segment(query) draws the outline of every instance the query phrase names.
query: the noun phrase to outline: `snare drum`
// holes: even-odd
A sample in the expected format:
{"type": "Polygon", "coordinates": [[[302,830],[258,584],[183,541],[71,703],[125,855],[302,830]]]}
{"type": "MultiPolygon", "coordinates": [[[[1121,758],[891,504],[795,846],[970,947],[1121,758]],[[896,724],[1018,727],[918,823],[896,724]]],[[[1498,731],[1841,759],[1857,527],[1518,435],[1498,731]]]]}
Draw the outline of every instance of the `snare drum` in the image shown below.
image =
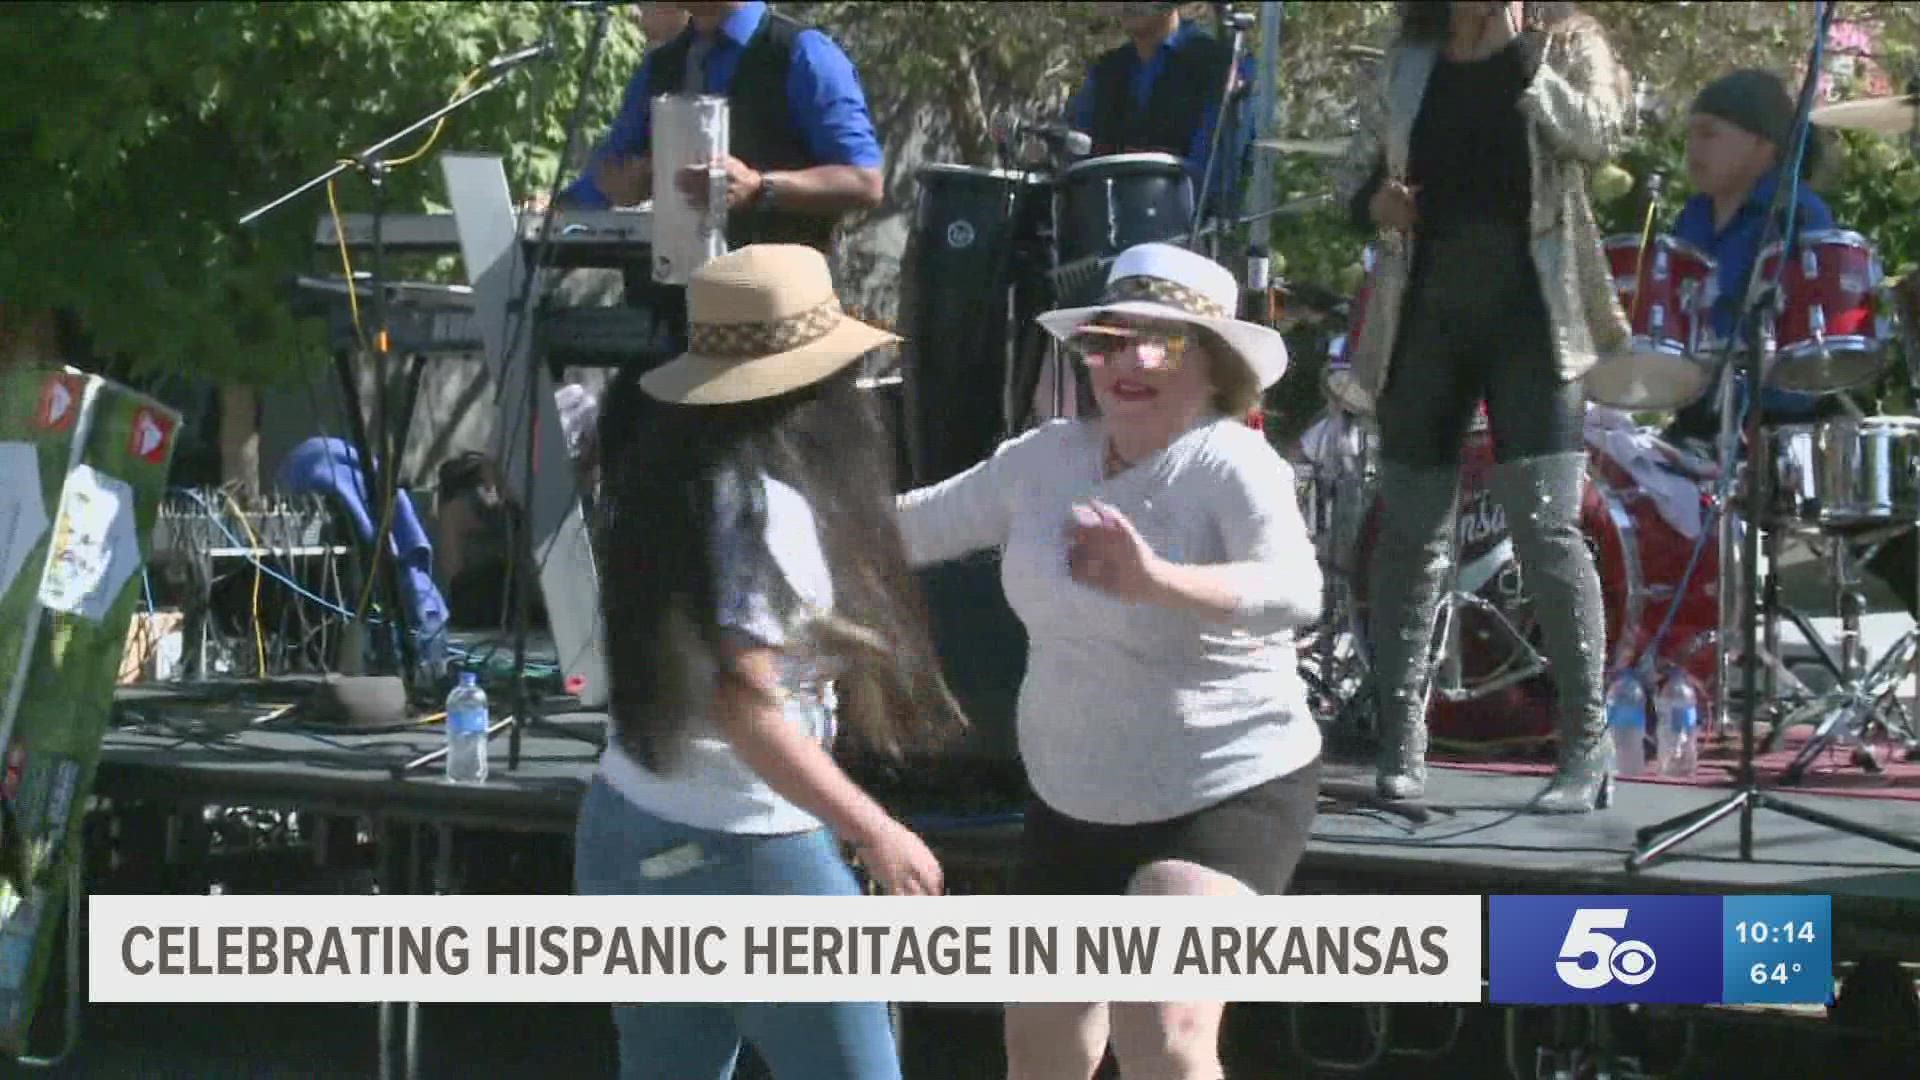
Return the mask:
{"type": "Polygon", "coordinates": [[[1169,239],[1184,234],[1190,227],[1195,205],[1192,182],[1181,160],[1169,154],[1139,153],[1088,158],[1070,166],[1060,173],[1055,211],[1058,261],[1063,264],[1090,257],[1115,255],[1137,244],[1169,239]]]}
{"type": "Polygon", "coordinates": [[[1604,243],[1617,294],[1633,331],[1625,354],[1604,359],[1584,379],[1587,395],[1592,401],[1627,410],[1672,410],[1682,408],[1699,398],[1711,382],[1714,366],[1695,355],[1701,351],[1708,314],[1715,299],[1717,263],[1698,248],[1668,236],[1655,237],[1649,251],[1637,236],[1614,236],[1604,243]]]}
{"type": "Polygon", "coordinates": [[[1839,391],[1875,378],[1886,364],[1886,351],[1876,315],[1877,292],[1883,276],[1875,250],[1859,234],[1836,230],[1802,234],[1794,257],[1782,266],[1786,246],[1777,242],[1764,250],[1760,258],[1761,281],[1772,281],[1778,273],[1782,302],[1771,323],[1776,352],[1766,382],[1785,390],[1823,393],[1839,391]]]}
{"type": "Polygon", "coordinates": [[[1820,520],[1823,525],[1839,527],[1920,522],[1920,417],[1877,416],[1859,419],[1847,418],[1823,422],[1818,433],[1820,520]]]}

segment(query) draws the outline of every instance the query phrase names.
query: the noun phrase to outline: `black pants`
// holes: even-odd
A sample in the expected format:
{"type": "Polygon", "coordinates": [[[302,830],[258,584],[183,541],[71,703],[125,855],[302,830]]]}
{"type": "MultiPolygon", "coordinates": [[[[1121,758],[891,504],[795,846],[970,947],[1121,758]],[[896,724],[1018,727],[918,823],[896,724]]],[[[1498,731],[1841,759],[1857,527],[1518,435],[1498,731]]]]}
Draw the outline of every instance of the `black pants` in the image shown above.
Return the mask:
{"type": "Polygon", "coordinates": [[[1523,224],[1460,226],[1420,237],[1387,385],[1377,408],[1383,458],[1418,469],[1456,466],[1477,403],[1486,402],[1497,462],[1507,462],[1583,450],[1584,396],[1580,382],[1562,382],[1554,358],[1549,321],[1523,224]]]}

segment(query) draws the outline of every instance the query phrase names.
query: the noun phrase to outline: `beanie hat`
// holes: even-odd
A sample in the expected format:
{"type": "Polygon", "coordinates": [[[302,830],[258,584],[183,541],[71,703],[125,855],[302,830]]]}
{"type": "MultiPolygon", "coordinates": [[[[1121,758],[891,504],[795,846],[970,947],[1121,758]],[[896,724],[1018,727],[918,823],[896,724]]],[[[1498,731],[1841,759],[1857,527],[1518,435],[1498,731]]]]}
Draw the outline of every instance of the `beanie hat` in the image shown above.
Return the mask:
{"type": "MultiPolygon", "coordinates": [[[[1770,71],[1744,68],[1717,79],[1699,92],[1692,105],[1691,112],[1715,116],[1771,143],[1784,155],[1790,152],[1797,107],[1782,80],[1770,71]]],[[[1822,148],[1821,141],[1810,132],[1803,170],[1810,172],[1818,162],[1822,148]]]]}

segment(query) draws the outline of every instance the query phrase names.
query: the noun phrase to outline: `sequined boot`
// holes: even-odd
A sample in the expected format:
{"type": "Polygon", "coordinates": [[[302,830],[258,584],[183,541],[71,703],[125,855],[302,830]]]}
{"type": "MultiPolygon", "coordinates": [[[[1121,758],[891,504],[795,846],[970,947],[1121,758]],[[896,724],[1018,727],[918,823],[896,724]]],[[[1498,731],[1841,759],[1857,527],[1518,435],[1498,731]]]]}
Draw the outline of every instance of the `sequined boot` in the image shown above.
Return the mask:
{"type": "Polygon", "coordinates": [[[1373,665],[1380,740],[1377,784],[1381,794],[1390,799],[1415,799],[1424,793],[1427,776],[1427,692],[1434,627],[1438,604],[1453,572],[1451,536],[1459,482],[1459,469],[1416,468],[1383,461],[1380,474],[1382,508],[1380,537],[1371,572],[1373,665]]]}
{"type": "Polygon", "coordinates": [[[1579,520],[1588,463],[1586,453],[1568,453],[1495,466],[1490,490],[1504,509],[1519,560],[1526,590],[1540,626],[1560,711],[1558,768],[1551,786],[1535,806],[1541,813],[1581,813],[1608,804],[1612,780],[1604,714],[1605,614],[1599,578],[1579,520]]]}

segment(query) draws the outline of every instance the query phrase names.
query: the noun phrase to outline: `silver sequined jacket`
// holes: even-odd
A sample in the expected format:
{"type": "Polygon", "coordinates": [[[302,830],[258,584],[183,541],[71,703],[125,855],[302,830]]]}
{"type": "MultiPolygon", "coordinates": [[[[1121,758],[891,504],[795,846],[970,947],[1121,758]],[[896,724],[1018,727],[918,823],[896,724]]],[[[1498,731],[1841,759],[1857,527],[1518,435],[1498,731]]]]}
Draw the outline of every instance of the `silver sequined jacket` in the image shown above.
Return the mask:
{"type": "MultiPolygon", "coordinates": [[[[1580,379],[1601,357],[1623,349],[1631,331],[1615,294],[1589,197],[1589,170],[1609,161],[1628,121],[1630,89],[1597,21],[1577,14],[1547,31],[1539,71],[1519,100],[1527,117],[1531,164],[1533,255],[1549,315],[1557,363],[1563,380],[1580,379]]],[[[1387,177],[1406,177],[1413,129],[1439,51],[1435,46],[1402,46],[1392,48],[1381,68],[1378,85],[1361,96],[1358,127],[1335,171],[1335,192],[1342,205],[1350,205],[1383,163],[1387,177]]],[[[1382,229],[1376,244],[1372,293],[1358,341],[1349,343],[1350,370],[1329,375],[1328,391],[1349,409],[1368,414],[1385,385],[1412,261],[1412,236],[1382,229]]]]}

